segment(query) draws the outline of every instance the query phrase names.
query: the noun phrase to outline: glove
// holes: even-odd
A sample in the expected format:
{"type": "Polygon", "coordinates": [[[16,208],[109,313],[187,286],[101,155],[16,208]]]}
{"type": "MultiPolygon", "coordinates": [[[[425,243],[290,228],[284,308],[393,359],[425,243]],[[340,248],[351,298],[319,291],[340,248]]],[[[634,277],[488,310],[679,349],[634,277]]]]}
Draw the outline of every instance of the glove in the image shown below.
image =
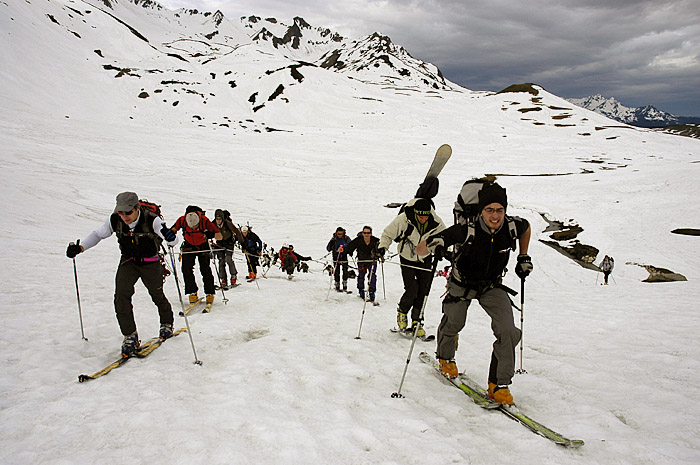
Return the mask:
{"type": "Polygon", "coordinates": [[[66,252],[66,256],[69,258],[73,258],[84,251],[83,247],[79,244],[79,240],[78,243],[70,243],[67,248],[66,252]]]}
{"type": "Polygon", "coordinates": [[[441,257],[445,255],[444,254],[445,244],[443,239],[438,237],[431,240],[431,241],[427,246],[431,254],[441,257]]]}
{"type": "Polygon", "coordinates": [[[205,230],[204,233],[208,240],[209,239],[213,239],[215,236],[215,232],[207,230],[205,230]]]}
{"type": "Polygon", "coordinates": [[[377,253],[378,253],[380,257],[384,257],[385,253],[386,253],[386,249],[382,247],[381,247],[377,249],[377,253]]]}
{"type": "Polygon", "coordinates": [[[341,245],[340,247],[339,245],[338,252],[341,253],[343,252],[343,245],[341,245]]]}
{"type": "Polygon", "coordinates": [[[168,229],[164,223],[163,225],[160,232],[167,242],[172,242],[176,240],[176,233],[171,229],[169,227],[168,229]]]}
{"type": "Polygon", "coordinates": [[[526,254],[522,254],[517,257],[517,264],[515,270],[516,275],[522,279],[524,279],[530,274],[533,269],[533,267],[530,256],[526,254]]]}

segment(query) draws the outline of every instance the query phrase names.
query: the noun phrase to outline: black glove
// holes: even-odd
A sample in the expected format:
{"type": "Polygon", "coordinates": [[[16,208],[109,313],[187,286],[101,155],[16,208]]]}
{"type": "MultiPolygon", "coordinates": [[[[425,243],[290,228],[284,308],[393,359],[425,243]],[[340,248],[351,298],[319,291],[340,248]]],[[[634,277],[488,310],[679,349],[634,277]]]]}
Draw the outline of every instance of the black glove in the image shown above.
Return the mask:
{"type": "Polygon", "coordinates": [[[66,252],[66,256],[69,258],[73,258],[84,251],[82,246],[79,245],[79,240],[78,243],[70,243],[67,248],[66,252]]]}
{"type": "Polygon", "coordinates": [[[380,257],[384,257],[386,250],[385,248],[381,247],[377,249],[377,252],[380,257]]]}
{"type": "Polygon", "coordinates": [[[213,239],[215,236],[215,232],[207,230],[205,230],[204,233],[208,240],[209,239],[213,239]]]}
{"type": "Polygon", "coordinates": [[[163,236],[167,242],[173,242],[176,238],[176,233],[171,229],[169,227],[168,229],[164,223],[160,232],[163,236]]]}
{"type": "Polygon", "coordinates": [[[517,257],[517,264],[515,270],[516,275],[522,279],[525,279],[530,273],[533,269],[533,267],[530,256],[526,254],[522,254],[517,257]]]}

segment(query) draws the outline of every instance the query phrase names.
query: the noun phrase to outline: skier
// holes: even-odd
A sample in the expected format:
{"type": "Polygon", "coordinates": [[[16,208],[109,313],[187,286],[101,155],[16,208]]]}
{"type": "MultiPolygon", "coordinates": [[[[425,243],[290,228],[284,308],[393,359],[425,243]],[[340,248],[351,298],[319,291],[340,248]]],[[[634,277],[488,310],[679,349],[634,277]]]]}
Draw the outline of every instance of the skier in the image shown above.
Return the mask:
{"type": "Polygon", "coordinates": [[[185,285],[185,293],[189,295],[189,303],[198,302],[198,288],[194,273],[195,260],[199,260],[199,268],[202,276],[206,298],[206,304],[210,306],[214,302],[215,287],[214,280],[210,265],[211,255],[210,239],[222,240],[222,236],[218,227],[207,218],[204,211],[198,206],[191,205],[186,208],[186,213],[177,220],[171,229],[175,232],[182,230],[184,240],[181,249],[182,272],[185,285]]]}
{"type": "Polygon", "coordinates": [[[215,222],[223,238],[217,242],[217,247],[223,249],[216,252],[216,256],[219,264],[219,277],[221,281],[221,287],[226,290],[228,286],[226,267],[228,265],[231,277],[230,284],[231,287],[235,285],[237,281],[237,270],[233,258],[234,249],[236,242],[242,243],[243,239],[240,230],[233,224],[228,210],[217,209],[215,212],[215,222]]]}
{"type": "Polygon", "coordinates": [[[288,276],[288,279],[292,279],[294,271],[298,266],[301,261],[306,261],[311,260],[311,257],[303,256],[294,251],[293,245],[285,243],[276,255],[275,253],[275,261],[279,258],[280,263],[282,270],[286,272],[288,276]]]}
{"type": "Polygon", "coordinates": [[[259,237],[255,234],[249,226],[244,226],[240,228],[243,239],[241,242],[241,247],[246,256],[249,273],[247,279],[250,283],[257,278],[257,268],[262,251],[263,244],[259,237]]]}
{"type": "Polygon", "coordinates": [[[116,196],[116,208],[105,223],[86,237],[82,244],[70,244],[65,252],[69,259],[95,246],[102,240],[116,234],[121,252],[121,256],[115,279],[114,309],[120,329],[124,337],[121,349],[123,358],[134,354],[139,347],[140,343],[134,317],[132,301],[135,283],[140,278],[158,309],[160,320],[159,337],[164,340],[172,336],[174,319],[171,306],[163,291],[164,276],[158,253],[163,239],[172,247],[178,243],[176,234],[168,229],[159,216],[145,208],[141,207],[137,194],[133,192],[123,192],[116,196]]]}
{"type": "Polygon", "coordinates": [[[349,258],[357,250],[358,275],[357,280],[357,285],[360,298],[365,299],[365,286],[368,281],[368,300],[373,303],[375,302],[377,261],[380,257],[378,250],[379,242],[379,238],[372,235],[372,228],[369,226],[364,226],[362,232],[354,239],[348,245],[345,250],[349,258]]]}
{"type": "Polygon", "coordinates": [[[604,285],[608,285],[608,276],[612,273],[614,266],[614,259],[606,255],[601,263],[600,262],[599,268],[603,271],[604,275],[604,285]]]}
{"type": "Polygon", "coordinates": [[[407,203],[403,211],[384,229],[379,242],[379,252],[382,257],[393,241],[397,241],[404,287],[404,292],[398,304],[397,315],[397,325],[400,330],[408,330],[408,324],[407,314],[411,312],[412,330],[419,326],[418,337],[425,337],[425,332],[420,322],[420,315],[424,299],[429,291],[428,287],[432,281],[431,268],[433,257],[431,252],[417,253],[416,246],[427,238],[445,229],[445,224],[435,212],[430,199],[418,198],[407,203]]]}
{"type": "MultiPolygon", "coordinates": [[[[513,404],[513,398],[509,390],[514,372],[515,360],[515,349],[521,337],[521,331],[515,326],[509,297],[506,288],[501,283],[515,239],[511,235],[509,226],[504,227],[505,221],[514,221],[519,252],[515,273],[523,280],[532,270],[531,258],[527,255],[531,231],[528,221],[520,217],[506,217],[507,199],[506,191],[498,183],[482,188],[478,196],[478,222],[475,228],[475,235],[468,249],[458,256],[448,280],[447,293],[442,305],[443,316],[437,332],[437,355],[443,375],[450,378],[458,377],[458,371],[454,358],[458,334],[465,325],[467,312],[472,299],[476,299],[491,318],[491,326],[495,336],[488,379],[488,396],[502,404],[513,404]]],[[[436,235],[431,236],[426,243],[419,244],[419,253],[440,248],[444,250],[453,245],[466,243],[469,227],[465,224],[457,224],[436,235]]]]}
{"type": "Polygon", "coordinates": [[[341,292],[340,285],[341,267],[342,269],[342,274],[343,284],[342,290],[347,292],[348,268],[348,256],[344,249],[350,242],[349,238],[347,237],[345,229],[339,226],[333,236],[328,243],[326,248],[328,252],[332,252],[332,256],[334,261],[334,270],[335,290],[341,292]]]}

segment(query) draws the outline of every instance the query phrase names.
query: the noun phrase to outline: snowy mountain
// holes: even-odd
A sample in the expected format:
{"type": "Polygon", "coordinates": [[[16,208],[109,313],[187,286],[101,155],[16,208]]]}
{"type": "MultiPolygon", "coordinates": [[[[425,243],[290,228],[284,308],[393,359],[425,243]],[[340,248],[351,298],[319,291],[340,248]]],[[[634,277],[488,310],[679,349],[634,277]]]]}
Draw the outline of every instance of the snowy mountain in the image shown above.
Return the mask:
{"type": "MultiPolygon", "coordinates": [[[[230,19],[216,12],[170,11],[149,0],[0,0],[0,167],[2,171],[2,239],[0,462],[15,464],[53,463],[296,464],[554,463],[689,464],[700,462],[698,371],[700,367],[700,313],[696,311],[700,285],[697,250],[700,141],[625,125],[574,105],[534,84],[516,85],[501,93],[469,91],[442,78],[438,70],[377,32],[360,39],[344,38],[300,20],[230,19]],[[325,268],[330,262],[325,246],[338,225],[353,235],[369,224],[377,237],[398,213],[382,205],[411,200],[438,146],[450,143],[454,154],[441,174],[435,210],[449,224],[457,193],[466,179],[491,174],[508,190],[508,214],[526,217],[533,227],[529,251],[535,267],[513,317],[524,329],[521,363],[528,374],[515,375],[511,389],[520,410],[559,432],[587,443],[578,450],[562,449],[496,412],[483,410],[417,360],[418,351],[435,352],[435,344],[418,341],[409,359],[410,341],[389,331],[396,323],[396,305],[403,292],[401,265],[395,256],[379,266],[377,295],[382,306],[367,308],[357,296],[333,292],[325,268]],[[101,226],[113,211],[116,193],[128,190],[161,205],[169,226],[191,205],[229,209],[236,224],[249,224],[270,248],[293,242],[297,252],[312,257],[309,273],[297,273],[291,281],[275,265],[260,279],[217,295],[212,313],[189,315],[190,332],[167,341],[145,360],[134,359],[100,379],[79,384],[77,375],[94,373],[118,357],[122,337],[114,317],[114,275],[121,256],[112,237],[70,261],[65,246],[101,226]],[[608,253],[617,264],[608,287],[594,267],[608,253]],[[650,284],[646,279],[680,273],[687,281],[650,284]],[[401,398],[393,398],[406,368],[401,398]]],[[[485,385],[494,339],[487,314],[473,301],[455,359],[460,370],[485,385]]],[[[140,282],[132,299],[142,341],[158,334],[159,314],[140,282]]],[[[436,334],[445,280],[436,276],[426,306],[425,327],[436,334]]],[[[182,291],[171,274],[163,289],[177,312],[182,291]]],[[[520,291],[513,256],[503,284],[520,291]]],[[[244,255],[235,251],[239,278],[247,272],[244,255]]],[[[180,274],[179,247],[167,267],[180,274]]]]}
{"type": "Polygon", "coordinates": [[[566,99],[571,103],[603,115],[620,122],[640,127],[648,127],[653,128],[691,124],[696,124],[700,123],[700,118],[677,116],[658,109],[650,105],[639,107],[629,107],[625,106],[613,97],[607,98],[599,94],[583,98],[574,98],[566,99]]]}

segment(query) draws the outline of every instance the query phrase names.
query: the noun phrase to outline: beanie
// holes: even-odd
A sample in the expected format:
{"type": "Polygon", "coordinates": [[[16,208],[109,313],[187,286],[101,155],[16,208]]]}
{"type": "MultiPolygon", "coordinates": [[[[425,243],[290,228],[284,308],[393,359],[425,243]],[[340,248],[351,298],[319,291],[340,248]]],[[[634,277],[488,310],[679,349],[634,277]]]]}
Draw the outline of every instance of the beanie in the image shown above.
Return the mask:
{"type": "Polygon", "coordinates": [[[215,218],[224,218],[224,213],[222,209],[216,209],[215,212],[215,218]]]}
{"type": "Polygon", "coordinates": [[[497,203],[503,206],[504,209],[507,209],[507,199],[506,190],[499,185],[494,183],[494,184],[486,186],[479,191],[479,200],[478,207],[480,211],[487,206],[493,203],[497,203]]]}
{"type": "Polygon", "coordinates": [[[426,216],[430,215],[431,211],[431,204],[430,200],[421,198],[414,203],[413,208],[416,215],[426,216]]]}

